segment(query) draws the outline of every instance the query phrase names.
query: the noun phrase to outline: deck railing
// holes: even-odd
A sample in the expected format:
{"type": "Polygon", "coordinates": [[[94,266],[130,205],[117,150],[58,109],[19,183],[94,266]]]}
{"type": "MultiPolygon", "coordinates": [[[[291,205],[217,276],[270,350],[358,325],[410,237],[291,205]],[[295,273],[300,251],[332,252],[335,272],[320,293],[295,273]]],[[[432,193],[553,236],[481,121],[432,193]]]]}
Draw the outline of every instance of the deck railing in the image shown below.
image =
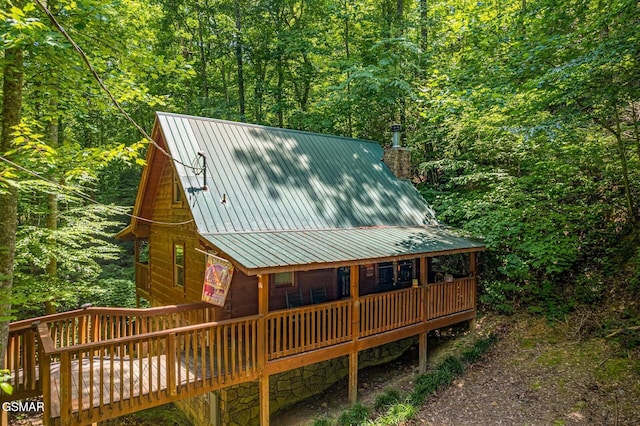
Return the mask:
{"type": "MultiPolygon", "coordinates": [[[[186,393],[190,395],[256,379],[265,365],[282,361],[285,357],[357,341],[423,323],[434,321],[442,325],[441,317],[474,310],[477,278],[471,277],[414,288],[363,296],[357,300],[349,299],[271,312],[264,317],[254,316],[213,323],[215,307],[204,303],[145,309],[89,308],[15,323],[11,324],[5,365],[12,372],[12,383],[17,395],[30,396],[39,391],[43,393],[45,405],[45,419],[59,417],[62,424],[91,423],[98,420],[107,409],[114,416],[183,398],[186,393]]],[[[395,337],[408,335],[401,332],[395,337]]]]}
{"type": "Polygon", "coordinates": [[[475,309],[476,278],[470,277],[446,282],[429,284],[425,287],[416,287],[362,296],[359,300],[359,329],[352,330],[353,299],[270,312],[266,317],[267,329],[268,360],[273,360],[334,345],[356,339],[364,338],[453,314],[475,309]]]}
{"type": "Polygon", "coordinates": [[[48,318],[47,323],[49,327],[52,340],[56,348],[61,348],[81,344],[131,336],[206,322],[214,318],[214,307],[204,303],[197,303],[144,309],[110,308],[90,307],[86,309],[60,314],[55,318],[48,318]]]}
{"type": "Polygon", "coordinates": [[[235,320],[212,322],[110,339],[67,347],[55,347],[48,325],[44,323],[38,326],[38,334],[41,341],[40,358],[45,360],[41,366],[46,419],[60,417],[60,424],[81,423],[90,423],[108,406],[116,415],[174,400],[186,393],[192,394],[194,390],[213,390],[257,377],[258,371],[257,329],[259,316],[253,316],[235,320]],[[52,366],[59,371],[51,371],[52,366]]]}
{"type": "Polygon", "coordinates": [[[40,381],[41,374],[38,370],[40,353],[33,325],[43,321],[47,326],[52,348],[56,349],[69,347],[169,329],[177,327],[206,322],[213,318],[213,306],[203,303],[197,303],[146,309],[105,308],[94,307],[15,322],[10,325],[9,335],[4,367],[11,372],[11,384],[15,389],[14,395],[22,395],[30,391],[41,390],[40,381]]]}
{"type": "Polygon", "coordinates": [[[475,309],[476,303],[476,295],[477,279],[472,277],[453,280],[450,282],[443,282],[426,285],[426,320],[429,320],[467,310],[475,309]]]}
{"type": "Polygon", "coordinates": [[[38,359],[38,343],[36,339],[35,332],[31,326],[31,322],[20,321],[10,325],[7,349],[5,353],[5,364],[3,368],[8,369],[12,378],[11,384],[15,394],[24,394],[41,388],[37,371],[38,359]]]}
{"type": "Polygon", "coordinates": [[[368,295],[360,298],[361,307],[360,310],[360,337],[364,337],[418,323],[423,321],[422,312],[423,288],[415,287],[417,288],[408,288],[395,291],[368,295]]]}
{"type": "Polygon", "coordinates": [[[266,318],[268,354],[268,359],[272,360],[341,343],[352,339],[351,321],[352,309],[352,302],[348,300],[331,302],[272,312],[268,314],[266,318]]]}

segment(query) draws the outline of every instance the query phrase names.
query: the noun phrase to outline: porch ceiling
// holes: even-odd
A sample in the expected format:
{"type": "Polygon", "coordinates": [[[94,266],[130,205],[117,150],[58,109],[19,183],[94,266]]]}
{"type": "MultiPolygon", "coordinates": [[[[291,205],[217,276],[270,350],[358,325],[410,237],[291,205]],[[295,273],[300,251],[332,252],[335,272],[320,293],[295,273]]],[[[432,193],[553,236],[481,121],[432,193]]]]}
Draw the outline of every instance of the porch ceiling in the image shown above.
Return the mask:
{"type": "Polygon", "coordinates": [[[318,230],[280,231],[203,234],[202,237],[229,256],[249,272],[255,274],[297,269],[313,269],[379,261],[414,257],[426,254],[434,255],[455,252],[477,251],[484,250],[484,245],[479,241],[462,237],[445,228],[424,226],[393,226],[389,227],[375,227],[345,228],[318,230]]]}

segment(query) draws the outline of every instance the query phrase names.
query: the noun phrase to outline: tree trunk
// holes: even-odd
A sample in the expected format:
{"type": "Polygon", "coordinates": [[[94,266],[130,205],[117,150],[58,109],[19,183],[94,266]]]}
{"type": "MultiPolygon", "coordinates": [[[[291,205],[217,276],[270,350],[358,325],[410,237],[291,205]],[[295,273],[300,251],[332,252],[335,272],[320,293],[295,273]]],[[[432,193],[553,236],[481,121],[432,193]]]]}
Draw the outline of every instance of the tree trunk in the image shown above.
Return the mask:
{"type": "Polygon", "coordinates": [[[614,134],[618,146],[620,159],[622,168],[626,202],[631,221],[635,226],[636,220],[636,213],[634,209],[634,201],[631,193],[628,172],[628,163],[626,150],[622,136],[622,132],[620,118],[617,103],[614,106],[615,111],[616,131],[614,134]]]}
{"type": "Polygon", "coordinates": [[[208,56],[205,47],[203,21],[207,18],[199,14],[198,21],[198,26],[197,31],[199,50],[200,61],[199,68],[201,91],[201,95],[205,102],[206,107],[209,107],[209,95],[208,74],[207,68],[208,56]]]}
{"type": "Polygon", "coordinates": [[[403,0],[397,0],[396,18],[397,22],[397,36],[401,38],[404,34],[404,21],[403,17],[404,13],[404,7],[403,0]]]}
{"type": "MultiPolygon", "coordinates": [[[[349,4],[349,0],[345,0],[344,5],[345,9],[344,28],[344,35],[345,55],[348,66],[350,66],[350,35],[349,4]]],[[[346,88],[347,94],[347,137],[353,137],[352,109],[351,104],[351,100],[350,81],[351,73],[347,70],[347,84],[346,88]]]]}
{"type": "Polygon", "coordinates": [[[256,78],[254,90],[255,100],[255,119],[258,124],[263,124],[264,119],[263,114],[264,89],[266,74],[266,69],[267,65],[265,60],[260,59],[255,62],[254,66],[256,70],[256,78]]]}
{"type": "Polygon", "coordinates": [[[277,79],[276,102],[276,111],[278,123],[278,127],[283,128],[284,126],[284,115],[283,111],[284,109],[282,104],[283,100],[284,71],[283,63],[284,59],[281,55],[279,55],[277,65],[277,79]]]}
{"type": "Polygon", "coordinates": [[[422,52],[426,52],[428,45],[428,0],[420,0],[420,45],[422,52]]]}
{"type": "MultiPolygon", "coordinates": [[[[17,189],[13,187],[7,187],[0,184],[0,236],[0,366],[3,366],[8,337],[14,266],[17,223],[17,189]]],[[[10,148],[12,137],[12,128],[20,123],[22,102],[23,58],[23,53],[20,47],[13,47],[5,50],[4,60],[3,83],[2,128],[0,143],[0,152],[3,156],[10,148]]]]}
{"type": "Polygon", "coordinates": [[[640,160],[640,130],[638,122],[640,121],[640,117],[638,116],[634,102],[631,102],[632,110],[632,119],[634,126],[634,137],[636,145],[636,148],[638,152],[638,157],[640,160]]]}
{"type": "MultiPolygon", "coordinates": [[[[57,91],[57,87],[50,91],[52,92],[49,108],[49,113],[53,116],[48,126],[49,138],[49,143],[52,148],[57,148],[59,144],[59,129],[57,115],[58,110],[57,91]]],[[[47,203],[48,207],[47,212],[46,225],[47,229],[53,233],[58,227],[58,221],[59,211],[57,194],[50,192],[47,196],[47,203]]],[[[57,259],[54,255],[49,259],[45,269],[46,273],[51,285],[55,285],[55,281],[57,276],[57,259]]],[[[55,314],[56,310],[53,297],[45,302],[46,314],[55,314]]],[[[51,235],[48,243],[52,245],[56,245],[55,237],[51,235]]]]}
{"type": "Polygon", "coordinates": [[[236,46],[236,51],[238,83],[239,109],[241,117],[241,121],[244,121],[245,117],[245,93],[243,71],[243,61],[242,42],[241,29],[242,31],[241,22],[241,9],[240,0],[235,0],[235,21],[237,33],[235,39],[236,46]]]}

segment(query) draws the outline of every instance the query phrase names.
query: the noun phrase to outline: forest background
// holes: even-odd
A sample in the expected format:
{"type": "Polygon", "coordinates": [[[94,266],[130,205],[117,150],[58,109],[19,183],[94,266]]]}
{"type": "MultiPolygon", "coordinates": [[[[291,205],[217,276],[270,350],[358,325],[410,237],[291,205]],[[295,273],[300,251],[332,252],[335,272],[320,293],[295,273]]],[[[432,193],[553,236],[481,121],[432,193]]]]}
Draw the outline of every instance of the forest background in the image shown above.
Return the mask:
{"type": "MultiPolygon", "coordinates": [[[[219,0],[40,0],[86,53],[96,72],[130,116],[149,131],[158,110],[370,139],[389,146],[391,122],[404,125],[403,144],[411,148],[415,184],[433,206],[443,222],[485,239],[488,251],[481,256],[480,302],[503,313],[526,310],[558,319],[576,309],[597,309],[616,299],[613,318],[635,328],[640,324],[637,301],[640,294],[640,7],[636,0],[219,0]]],[[[133,204],[146,146],[144,138],[111,103],[70,43],[59,33],[37,2],[2,0],[2,136],[0,150],[0,261],[2,338],[9,318],[24,318],[78,307],[82,304],[135,306],[131,247],[114,242],[113,235],[129,221],[124,214],[133,204]]],[[[637,335],[626,335],[638,346],[637,335]]]]}

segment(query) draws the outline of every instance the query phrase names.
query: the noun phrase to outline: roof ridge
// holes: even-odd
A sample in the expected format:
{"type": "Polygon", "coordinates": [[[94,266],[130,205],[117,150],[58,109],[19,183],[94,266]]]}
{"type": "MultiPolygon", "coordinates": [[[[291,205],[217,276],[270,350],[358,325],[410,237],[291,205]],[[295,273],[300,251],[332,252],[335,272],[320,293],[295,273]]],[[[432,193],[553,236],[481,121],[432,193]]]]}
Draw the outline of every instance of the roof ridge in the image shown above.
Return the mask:
{"type": "Polygon", "coordinates": [[[259,230],[237,231],[211,232],[199,233],[203,236],[214,235],[246,234],[259,234],[282,233],[329,231],[360,230],[383,229],[415,228],[422,228],[446,230],[449,228],[445,226],[441,225],[414,224],[416,225],[374,225],[370,226],[348,227],[324,228],[294,229],[284,229],[280,230],[276,229],[270,230],[259,230]]]}
{"type": "Polygon", "coordinates": [[[156,111],[156,115],[175,117],[205,121],[212,121],[218,123],[246,127],[295,133],[318,136],[322,137],[339,139],[351,142],[355,141],[375,145],[382,148],[381,142],[358,138],[308,131],[302,130],[262,125],[253,123],[239,122],[209,117],[202,117],[185,114],[156,111]]]}

